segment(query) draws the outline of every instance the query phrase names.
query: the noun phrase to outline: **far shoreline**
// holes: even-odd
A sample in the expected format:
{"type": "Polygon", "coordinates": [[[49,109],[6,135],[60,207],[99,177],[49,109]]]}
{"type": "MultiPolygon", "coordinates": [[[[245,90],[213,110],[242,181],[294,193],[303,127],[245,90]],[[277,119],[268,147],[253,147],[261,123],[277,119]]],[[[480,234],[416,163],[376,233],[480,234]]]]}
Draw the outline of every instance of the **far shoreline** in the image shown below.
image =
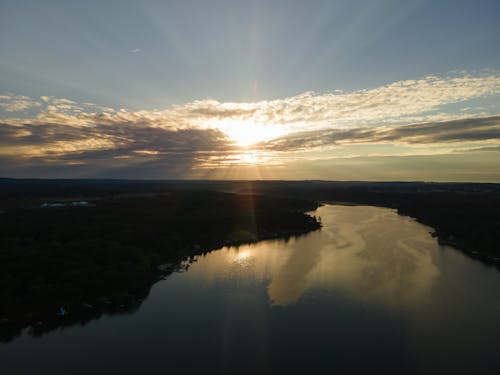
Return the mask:
{"type": "Polygon", "coordinates": [[[421,224],[433,230],[430,233],[432,237],[437,239],[437,243],[441,246],[447,246],[459,251],[471,258],[479,261],[489,266],[493,266],[500,269],[500,256],[485,252],[479,251],[476,248],[469,246],[465,243],[460,241],[460,235],[458,234],[449,233],[445,234],[438,226],[430,224],[423,219],[416,216],[416,215],[403,212],[399,208],[380,204],[372,204],[351,202],[339,201],[320,201],[319,204],[324,205],[354,206],[377,207],[391,209],[396,211],[398,215],[409,217],[421,224]]]}

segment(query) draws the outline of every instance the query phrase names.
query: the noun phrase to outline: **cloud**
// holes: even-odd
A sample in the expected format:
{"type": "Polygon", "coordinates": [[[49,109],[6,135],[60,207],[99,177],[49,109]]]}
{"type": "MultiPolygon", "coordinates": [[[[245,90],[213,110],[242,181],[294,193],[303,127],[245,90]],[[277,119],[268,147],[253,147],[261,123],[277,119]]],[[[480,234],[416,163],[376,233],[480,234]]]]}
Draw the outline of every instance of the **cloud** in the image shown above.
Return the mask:
{"type": "MultiPolygon", "coordinates": [[[[443,78],[431,76],[418,80],[401,81],[373,89],[356,91],[349,93],[331,93],[319,94],[308,92],[288,98],[248,103],[223,103],[213,100],[197,101],[180,106],[171,111],[171,115],[193,118],[199,121],[223,121],[229,119],[258,123],[285,126],[291,130],[333,127],[340,128],[366,126],[388,123],[407,123],[414,120],[418,114],[418,121],[428,121],[437,114],[433,112],[446,105],[457,103],[488,95],[500,94],[500,75],[475,76],[466,76],[443,78]]],[[[444,113],[438,114],[442,120],[451,119],[444,113]]]]}
{"type": "MultiPolygon", "coordinates": [[[[500,93],[500,74],[490,73],[486,75],[467,75],[446,77],[428,76],[421,79],[400,81],[376,88],[349,92],[335,90],[331,93],[322,93],[306,92],[298,95],[280,99],[251,102],[221,102],[212,99],[198,100],[161,111],[127,111],[129,116],[137,116],[167,123],[183,123],[192,126],[219,128],[226,123],[247,123],[282,127],[289,131],[298,131],[329,128],[350,128],[390,124],[406,124],[414,122],[442,121],[473,116],[486,116],[487,112],[475,113],[452,113],[442,110],[445,106],[500,93]]],[[[17,97],[25,105],[39,106],[43,103],[51,106],[52,109],[80,111],[89,113],[98,110],[110,111],[114,109],[95,106],[90,103],[80,105],[68,99],[42,96],[39,103],[27,97],[17,97]]]]}
{"type": "Polygon", "coordinates": [[[155,127],[146,121],[132,121],[124,114],[112,119],[107,116],[96,116],[92,125],[73,122],[71,116],[57,115],[58,122],[30,123],[19,125],[0,123],[0,166],[1,174],[17,175],[21,173],[44,175],[85,177],[90,175],[96,177],[171,177],[181,177],[215,152],[225,153],[233,147],[224,133],[215,129],[204,129],[186,128],[182,129],[155,127]]]}
{"type": "Polygon", "coordinates": [[[2,95],[0,97],[0,109],[1,109],[7,112],[20,112],[33,107],[39,107],[40,103],[27,96],[17,95],[18,96],[2,95]]]}
{"type": "Polygon", "coordinates": [[[286,152],[309,150],[324,150],[341,145],[404,143],[410,145],[455,144],[475,142],[500,142],[500,116],[492,116],[483,110],[474,112],[474,105],[469,103],[467,111],[446,112],[444,106],[500,93],[500,76],[492,73],[488,75],[451,77],[428,76],[419,80],[400,81],[376,88],[351,92],[338,91],[322,94],[308,92],[286,98],[253,102],[221,102],[211,99],[195,101],[164,110],[146,111],[142,110],[134,111],[99,106],[90,102],[78,103],[70,99],[42,96],[37,100],[24,96],[0,95],[0,108],[9,113],[37,107],[37,113],[20,118],[4,117],[0,122],[0,156],[3,162],[0,174],[16,165],[29,170],[33,169],[64,171],[70,168],[94,175],[116,171],[123,174],[128,170],[153,176],[155,167],[163,177],[162,172],[179,176],[182,170],[223,168],[240,164],[250,166],[263,159],[268,166],[282,165],[280,157],[286,152]],[[238,145],[230,136],[250,134],[253,130],[265,141],[249,147],[259,153],[253,154],[238,145]],[[246,133],[239,130],[244,126],[246,133]]]}
{"type": "Polygon", "coordinates": [[[231,145],[225,134],[216,129],[185,128],[172,126],[164,127],[150,119],[140,117],[136,115],[120,114],[116,116],[91,114],[76,117],[59,113],[47,113],[35,122],[18,125],[6,123],[0,123],[0,145],[4,148],[17,148],[19,157],[23,157],[23,150],[30,150],[29,156],[35,154],[44,155],[49,149],[51,154],[63,154],[104,149],[108,149],[124,153],[129,153],[138,150],[154,151],[159,153],[166,152],[186,152],[213,151],[221,149],[226,149],[231,145]]]}
{"type": "Polygon", "coordinates": [[[259,145],[262,149],[280,151],[292,151],[316,148],[323,148],[327,146],[367,143],[402,143],[418,145],[426,145],[440,143],[452,143],[486,141],[500,141],[500,115],[486,118],[474,118],[455,120],[444,122],[437,122],[407,125],[399,125],[365,128],[320,130],[295,133],[266,142],[259,145]]]}
{"type": "Polygon", "coordinates": [[[454,151],[458,153],[469,152],[500,152],[500,146],[487,146],[485,147],[479,147],[466,149],[454,150],[454,151]]]}

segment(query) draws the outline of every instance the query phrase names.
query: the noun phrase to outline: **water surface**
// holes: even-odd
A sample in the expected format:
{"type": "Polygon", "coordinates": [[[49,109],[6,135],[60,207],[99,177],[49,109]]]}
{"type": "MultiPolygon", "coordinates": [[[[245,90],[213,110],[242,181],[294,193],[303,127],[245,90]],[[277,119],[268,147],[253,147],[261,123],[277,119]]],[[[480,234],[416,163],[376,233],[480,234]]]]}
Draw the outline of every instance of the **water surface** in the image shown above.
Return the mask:
{"type": "Polygon", "coordinates": [[[245,246],[224,248],[199,257],[187,272],[177,273],[154,285],[150,295],[138,312],[130,315],[105,317],[83,326],[67,327],[37,338],[24,334],[9,344],[0,344],[0,364],[9,373],[135,373],[139,372],[186,373],[420,373],[500,373],[500,272],[466,257],[452,248],[439,246],[426,227],[389,209],[363,206],[323,206],[313,213],[322,219],[323,229],[288,241],[273,240],[245,246]]]}

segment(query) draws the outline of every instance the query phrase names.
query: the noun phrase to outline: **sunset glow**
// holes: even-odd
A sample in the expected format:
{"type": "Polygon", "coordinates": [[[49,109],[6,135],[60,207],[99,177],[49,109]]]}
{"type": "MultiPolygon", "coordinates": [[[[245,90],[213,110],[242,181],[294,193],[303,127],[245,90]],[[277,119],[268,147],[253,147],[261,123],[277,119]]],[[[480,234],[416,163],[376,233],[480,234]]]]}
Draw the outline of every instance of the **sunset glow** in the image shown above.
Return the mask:
{"type": "Polygon", "coordinates": [[[0,0],[0,362],[5,374],[139,373],[210,374],[500,374],[500,298],[500,0],[173,0],[109,1],[0,0]]]}
{"type": "Polygon", "coordinates": [[[464,3],[328,2],[282,4],[271,2],[200,3],[196,6],[147,2],[142,6],[124,5],[118,18],[114,7],[95,3],[100,11],[88,12],[88,6],[50,3],[41,15],[35,7],[1,4],[0,43],[2,50],[0,77],[0,175],[16,177],[143,178],[176,179],[232,178],[374,180],[500,181],[500,52],[498,38],[498,4],[486,1],[483,6],[464,3]],[[259,171],[249,169],[259,165],[259,171]]]}
{"type": "Polygon", "coordinates": [[[285,130],[277,126],[258,124],[251,120],[243,121],[223,120],[218,127],[223,132],[228,135],[230,139],[240,146],[248,146],[267,141],[276,138],[285,134],[285,130]]]}

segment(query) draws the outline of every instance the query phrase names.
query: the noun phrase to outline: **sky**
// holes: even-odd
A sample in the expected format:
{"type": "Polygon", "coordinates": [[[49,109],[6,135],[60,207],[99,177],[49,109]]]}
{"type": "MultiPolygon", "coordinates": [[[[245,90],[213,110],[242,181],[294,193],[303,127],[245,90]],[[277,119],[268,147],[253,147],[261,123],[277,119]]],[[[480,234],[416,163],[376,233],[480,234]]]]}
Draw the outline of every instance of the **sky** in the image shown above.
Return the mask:
{"type": "Polygon", "coordinates": [[[0,5],[0,177],[57,178],[357,180],[376,181],[457,181],[500,182],[500,1],[397,0],[307,1],[57,1],[1,0],[0,5]]]}

